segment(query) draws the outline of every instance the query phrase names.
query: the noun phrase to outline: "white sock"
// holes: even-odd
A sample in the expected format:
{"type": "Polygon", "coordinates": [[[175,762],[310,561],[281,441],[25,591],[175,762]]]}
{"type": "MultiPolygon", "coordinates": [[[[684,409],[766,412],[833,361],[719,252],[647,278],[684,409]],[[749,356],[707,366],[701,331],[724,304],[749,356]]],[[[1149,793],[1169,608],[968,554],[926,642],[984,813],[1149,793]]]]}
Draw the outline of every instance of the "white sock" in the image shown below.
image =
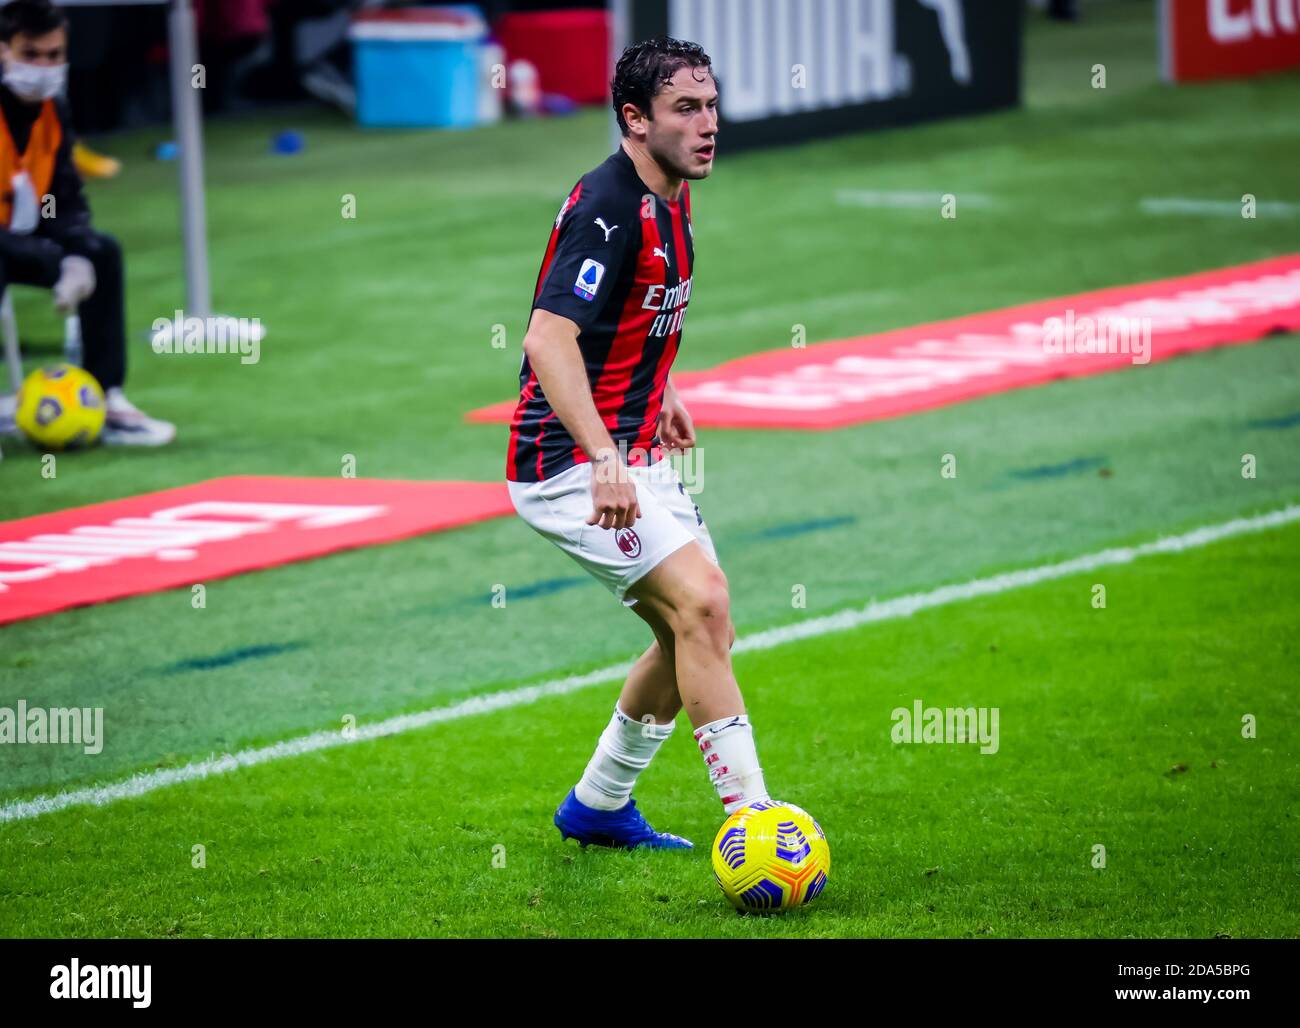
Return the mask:
{"type": "Polygon", "coordinates": [[[712,781],[728,815],[748,804],[769,798],[764,782],[753,739],[752,727],[747,716],[742,714],[717,720],[695,730],[694,735],[701,751],[712,781]]]}
{"type": "Polygon", "coordinates": [[[663,725],[639,722],[627,716],[616,704],[613,716],[602,734],[592,757],[575,789],[577,799],[586,806],[603,810],[616,810],[626,805],[638,776],[648,765],[663,742],[672,734],[674,723],[663,725]]]}

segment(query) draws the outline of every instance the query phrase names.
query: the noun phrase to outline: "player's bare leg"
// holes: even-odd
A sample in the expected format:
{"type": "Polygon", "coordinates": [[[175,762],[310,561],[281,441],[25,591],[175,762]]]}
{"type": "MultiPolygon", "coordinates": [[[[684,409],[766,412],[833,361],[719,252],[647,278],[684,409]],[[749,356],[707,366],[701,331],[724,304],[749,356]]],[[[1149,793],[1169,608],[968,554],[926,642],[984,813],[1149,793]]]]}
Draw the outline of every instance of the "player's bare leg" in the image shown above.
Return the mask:
{"type": "Polygon", "coordinates": [[[614,711],[579,782],[557,810],[555,822],[564,837],[575,837],[584,845],[640,845],[655,848],[690,848],[691,842],[669,833],[655,832],[638,812],[631,794],[637,780],[674,729],[676,715],[681,706],[676,686],[671,632],[648,611],[643,614],[657,638],[631,669],[614,711]]]}
{"type": "Polygon", "coordinates": [[[631,609],[645,620],[655,634],[655,640],[636,662],[628,676],[618,701],[618,707],[634,720],[662,725],[672,723],[682,706],[676,680],[674,641],[670,628],[646,606],[639,603],[631,609]]]}
{"type": "MultiPolygon", "coordinates": [[[[683,707],[678,688],[675,661],[675,644],[672,631],[666,623],[646,605],[639,603],[631,609],[650,625],[656,639],[637,661],[629,674],[619,698],[619,707],[630,717],[638,721],[662,724],[670,723],[683,707]]],[[[735,642],[734,625],[729,624],[728,646],[735,642]]]]}
{"type": "Polygon", "coordinates": [[[754,746],[752,730],[731,665],[730,650],[734,637],[726,576],[695,541],[672,553],[628,591],[646,609],[642,616],[658,619],[671,630],[677,688],[683,706],[691,720],[708,771],[727,813],[768,797],[754,746]]]}
{"type": "MultiPolygon", "coordinates": [[[[579,783],[557,812],[556,823],[566,837],[571,834],[583,841],[601,844],[600,817],[625,818],[632,824],[631,835],[645,837],[641,844],[668,849],[689,846],[686,841],[667,833],[656,833],[640,818],[630,794],[637,778],[673,731],[675,717],[683,706],[678,684],[678,645],[673,623],[661,616],[662,605],[639,601],[632,609],[651,627],[656,639],[634,665],[626,681],[613,714],[579,783]]],[[[705,725],[701,731],[726,728],[725,736],[717,738],[718,752],[741,750],[734,764],[746,763],[745,750],[754,750],[746,719],[725,718],[715,726],[705,725]]],[[[709,753],[714,737],[699,741],[711,773],[728,769],[709,753]]],[[[725,645],[728,649],[734,640],[734,629],[727,617],[725,645]]],[[[758,799],[750,777],[747,800],[758,799]]],[[[692,636],[678,619],[683,636],[692,636]]],[[[724,799],[735,790],[728,784],[724,799]]],[[[757,771],[756,759],[747,761],[757,771]]],[[[695,543],[685,549],[699,549],[695,543]]]]}
{"type": "Polygon", "coordinates": [[[723,571],[708,558],[699,543],[689,543],[668,556],[630,589],[628,595],[639,600],[634,610],[645,606],[644,617],[667,627],[673,649],[676,686],[682,703],[695,729],[723,717],[746,713],[742,697],[732,670],[729,651],[735,634],[731,623],[728,584],[723,571]]]}
{"type": "Polygon", "coordinates": [[[672,635],[667,626],[646,608],[643,616],[656,635],[656,640],[637,661],[628,676],[612,716],[575,790],[576,798],[594,810],[617,810],[628,802],[637,778],[673,731],[675,718],[681,707],[675,676],[672,635]]]}

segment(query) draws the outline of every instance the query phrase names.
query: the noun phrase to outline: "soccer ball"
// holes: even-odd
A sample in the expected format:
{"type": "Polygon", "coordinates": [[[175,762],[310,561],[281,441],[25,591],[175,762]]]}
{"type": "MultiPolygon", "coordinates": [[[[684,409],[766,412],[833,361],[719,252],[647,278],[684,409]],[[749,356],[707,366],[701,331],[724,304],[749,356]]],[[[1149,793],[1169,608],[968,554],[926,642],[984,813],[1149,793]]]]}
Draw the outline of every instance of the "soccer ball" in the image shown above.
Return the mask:
{"type": "Polygon", "coordinates": [[[728,900],[740,911],[778,912],[809,903],[824,890],[830,870],[830,852],[825,834],[812,815],[794,805],[766,799],[749,805],[733,813],[720,828],[712,848],[712,865],[715,877],[728,900]]]}
{"type": "Polygon", "coordinates": [[[105,396],[98,382],[86,370],[64,363],[35,370],[24,381],[19,392],[15,417],[18,426],[33,443],[45,450],[61,450],[70,447],[91,445],[98,437],[105,419],[105,396]]]}

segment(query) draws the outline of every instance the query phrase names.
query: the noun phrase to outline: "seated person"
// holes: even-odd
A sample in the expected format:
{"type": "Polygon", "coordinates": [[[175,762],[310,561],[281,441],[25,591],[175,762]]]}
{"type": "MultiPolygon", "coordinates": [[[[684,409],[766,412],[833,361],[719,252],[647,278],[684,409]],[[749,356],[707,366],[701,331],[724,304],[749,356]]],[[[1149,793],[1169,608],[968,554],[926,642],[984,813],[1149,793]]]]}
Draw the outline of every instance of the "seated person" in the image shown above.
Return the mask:
{"type": "Polygon", "coordinates": [[[175,438],[174,424],[148,417],[126,399],[122,389],[126,370],[126,347],[123,258],[117,240],[94,229],[73,156],[73,140],[67,107],[59,97],[66,81],[67,23],[62,13],[47,0],[13,0],[0,9],[0,61],[4,62],[0,90],[0,265],[0,296],[11,282],[53,289],[54,306],[64,313],[80,313],[84,368],[102,385],[106,396],[106,418],[100,439],[108,445],[162,446],[175,438]]]}

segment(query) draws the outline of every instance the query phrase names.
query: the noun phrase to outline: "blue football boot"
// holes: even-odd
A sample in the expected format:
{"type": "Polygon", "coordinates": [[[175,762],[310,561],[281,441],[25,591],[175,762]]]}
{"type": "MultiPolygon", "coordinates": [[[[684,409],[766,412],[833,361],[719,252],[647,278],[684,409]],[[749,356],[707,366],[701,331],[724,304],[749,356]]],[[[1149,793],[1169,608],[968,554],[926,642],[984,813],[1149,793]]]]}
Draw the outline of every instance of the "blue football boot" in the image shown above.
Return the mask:
{"type": "Polygon", "coordinates": [[[656,832],[637,809],[635,800],[631,799],[624,807],[614,811],[597,810],[586,806],[577,799],[575,791],[571,789],[556,811],[553,821],[564,839],[576,838],[581,846],[594,845],[615,848],[690,849],[694,847],[690,841],[674,834],[656,832]]]}

